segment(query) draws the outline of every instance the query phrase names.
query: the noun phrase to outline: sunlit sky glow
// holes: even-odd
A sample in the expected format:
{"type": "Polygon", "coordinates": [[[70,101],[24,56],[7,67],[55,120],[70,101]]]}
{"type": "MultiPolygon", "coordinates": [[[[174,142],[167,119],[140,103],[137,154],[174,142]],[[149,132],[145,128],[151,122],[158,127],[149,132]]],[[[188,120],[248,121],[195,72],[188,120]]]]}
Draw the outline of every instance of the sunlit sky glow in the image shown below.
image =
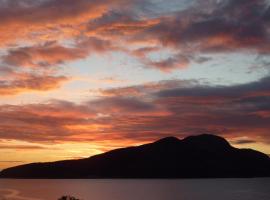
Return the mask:
{"type": "Polygon", "coordinates": [[[0,169],[24,163],[68,159],[86,157],[119,147],[142,144],[167,136],[175,136],[181,138],[190,135],[209,133],[220,135],[227,139],[235,146],[243,148],[254,148],[270,155],[270,2],[266,0],[169,0],[75,0],[0,0],[0,165],[0,169]]]}

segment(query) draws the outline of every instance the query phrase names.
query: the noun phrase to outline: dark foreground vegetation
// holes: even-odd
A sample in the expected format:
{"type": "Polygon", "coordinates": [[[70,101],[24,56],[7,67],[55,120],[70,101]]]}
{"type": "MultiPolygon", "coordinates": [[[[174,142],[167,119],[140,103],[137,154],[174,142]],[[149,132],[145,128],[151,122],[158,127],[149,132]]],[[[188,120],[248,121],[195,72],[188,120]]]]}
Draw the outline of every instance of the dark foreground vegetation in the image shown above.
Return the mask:
{"type": "Polygon", "coordinates": [[[63,196],[57,200],[81,200],[72,196],[68,196],[70,195],[66,196],[63,196]]]}

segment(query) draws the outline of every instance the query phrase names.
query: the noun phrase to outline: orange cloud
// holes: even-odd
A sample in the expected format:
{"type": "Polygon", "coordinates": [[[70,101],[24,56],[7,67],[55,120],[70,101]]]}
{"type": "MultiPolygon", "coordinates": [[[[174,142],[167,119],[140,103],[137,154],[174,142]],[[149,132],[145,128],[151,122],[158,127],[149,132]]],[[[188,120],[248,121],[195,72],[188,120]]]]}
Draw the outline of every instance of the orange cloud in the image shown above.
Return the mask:
{"type": "Polygon", "coordinates": [[[90,37],[76,44],[75,47],[67,47],[56,44],[58,43],[52,42],[46,43],[42,45],[33,46],[29,47],[23,47],[12,50],[9,51],[7,55],[3,56],[3,62],[8,65],[22,67],[37,67],[41,68],[50,67],[56,67],[61,64],[70,61],[74,61],[74,60],[86,58],[90,53],[102,52],[112,50],[114,49],[109,41],[100,40],[99,38],[90,37]]]}
{"type": "Polygon", "coordinates": [[[64,82],[68,80],[68,78],[63,76],[43,76],[27,74],[20,74],[23,76],[14,80],[0,80],[0,95],[13,95],[26,92],[37,91],[46,91],[54,89],[59,88],[62,82],[64,82]]]}
{"type": "Polygon", "coordinates": [[[0,149],[6,149],[11,150],[9,149],[20,150],[25,150],[23,151],[28,150],[39,150],[46,149],[45,147],[37,145],[2,145],[1,144],[0,149]]]}
{"type": "Polygon", "coordinates": [[[73,1],[67,0],[51,0],[49,1],[40,1],[36,3],[28,3],[26,0],[22,3],[11,3],[7,2],[2,4],[0,9],[2,24],[0,39],[2,45],[6,45],[10,43],[25,41],[32,43],[37,41],[52,40],[49,38],[54,38],[55,40],[69,38],[81,34],[76,30],[84,23],[92,19],[102,16],[113,4],[118,3],[125,5],[128,4],[121,0],[101,0],[97,2],[96,1],[82,0],[73,1]]]}

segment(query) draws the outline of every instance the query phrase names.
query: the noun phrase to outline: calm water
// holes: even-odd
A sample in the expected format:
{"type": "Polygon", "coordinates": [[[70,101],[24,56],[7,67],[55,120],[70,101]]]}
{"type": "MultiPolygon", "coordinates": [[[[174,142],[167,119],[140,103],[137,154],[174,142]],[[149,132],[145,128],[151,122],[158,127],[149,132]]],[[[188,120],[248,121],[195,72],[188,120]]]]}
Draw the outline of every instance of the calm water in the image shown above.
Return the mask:
{"type": "Polygon", "coordinates": [[[196,179],[190,180],[186,179],[178,180],[32,180],[0,179],[0,200],[4,199],[11,200],[55,200],[63,195],[68,194],[87,200],[270,200],[270,178],[264,178],[260,179],[196,179]]]}

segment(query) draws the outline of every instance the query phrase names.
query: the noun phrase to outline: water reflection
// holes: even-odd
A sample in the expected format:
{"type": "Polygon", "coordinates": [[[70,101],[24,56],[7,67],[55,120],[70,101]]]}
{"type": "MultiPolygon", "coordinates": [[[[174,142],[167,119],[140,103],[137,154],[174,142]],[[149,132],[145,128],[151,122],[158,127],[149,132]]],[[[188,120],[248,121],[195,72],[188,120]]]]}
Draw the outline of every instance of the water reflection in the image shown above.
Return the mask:
{"type": "Polygon", "coordinates": [[[12,189],[0,189],[0,194],[1,200],[43,200],[41,199],[28,197],[20,196],[20,192],[18,190],[12,189]]]}
{"type": "Polygon", "coordinates": [[[56,200],[64,195],[70,195],[85,200],[218,200],[270,200],[270,178],[262,178],[260,179],[193,179],[171,180],[88,180],[84,179],[80,180],[44,180],[0,179],[0,200],[56,200]]]}

